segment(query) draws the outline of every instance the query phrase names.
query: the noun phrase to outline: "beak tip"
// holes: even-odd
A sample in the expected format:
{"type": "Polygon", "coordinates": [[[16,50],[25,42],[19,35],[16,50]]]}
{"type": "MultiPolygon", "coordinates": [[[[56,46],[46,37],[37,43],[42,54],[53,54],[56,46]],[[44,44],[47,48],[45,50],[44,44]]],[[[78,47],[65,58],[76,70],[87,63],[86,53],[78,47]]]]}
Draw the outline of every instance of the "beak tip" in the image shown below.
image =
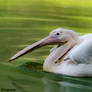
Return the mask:
{"type": "Polygon", "coordinates": [[[9,59],[8,58],[8,62],[11,62],[13,60],[9,59]]]}

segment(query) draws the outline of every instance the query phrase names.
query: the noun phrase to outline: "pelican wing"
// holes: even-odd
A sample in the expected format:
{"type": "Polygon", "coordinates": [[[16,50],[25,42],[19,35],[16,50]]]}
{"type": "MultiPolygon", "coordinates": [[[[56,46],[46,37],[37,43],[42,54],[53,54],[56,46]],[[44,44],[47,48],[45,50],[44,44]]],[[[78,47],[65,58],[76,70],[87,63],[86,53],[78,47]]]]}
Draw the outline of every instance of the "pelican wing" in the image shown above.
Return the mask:
{"type": "Polygon", "coordinates": [[[92,34],[90,35],[89,35],[81,37],[83,40],[81,43],[77,45],[70,51],[69,55],[68,55],[71,60],[77,63],[85,63],[83,64],[88,63],[86,64],[91,63],[92,63],[92,34]]]}

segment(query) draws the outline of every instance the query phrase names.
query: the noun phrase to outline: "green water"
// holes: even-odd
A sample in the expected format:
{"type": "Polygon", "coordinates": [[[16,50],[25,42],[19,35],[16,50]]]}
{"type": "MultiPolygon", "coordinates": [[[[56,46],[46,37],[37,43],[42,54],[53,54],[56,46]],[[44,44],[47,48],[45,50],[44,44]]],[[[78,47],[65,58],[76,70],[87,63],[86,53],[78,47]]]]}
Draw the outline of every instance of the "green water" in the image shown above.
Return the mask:
{"type": "Polygon", "coordinates": [[[61,27],[74,30],[80,34],[82,35],[88,33],[92,33],[92,1],[90,0],[39,0],[0,0],[0,88],[0,92],[4,92],[5,91],[1,91],[1,88],[6,88],[10,89],[15,88],[17,92],[92,92],[92,78],[77,78],[60,75],[49,73],[33,71],[28,71],[19,69],[18,66],[19,66],[24,63],[29,62],[37,62],[42,64],[49,53],[49,51],[52,46],[50,46],[44,47],[26,55],[10,63],[7,60],[17,52],[30,44],[43,38],[48,35],[50,31],[56,28],[61,27]]]}

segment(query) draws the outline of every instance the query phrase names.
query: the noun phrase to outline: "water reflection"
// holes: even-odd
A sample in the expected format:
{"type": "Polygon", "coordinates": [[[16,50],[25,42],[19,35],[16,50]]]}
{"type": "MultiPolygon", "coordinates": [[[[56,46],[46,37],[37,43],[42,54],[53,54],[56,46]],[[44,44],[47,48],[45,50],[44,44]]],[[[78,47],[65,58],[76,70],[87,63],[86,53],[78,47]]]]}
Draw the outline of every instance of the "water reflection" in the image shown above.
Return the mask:
{"type": "MultiPolygon", "coordinates": [[[[92,78],[84,78],[78,77],[80,78],[74,77],[73,77],[57,74],[45,72],[42,71],[42,64],[31,62],[26,62],[28,63],[22,64],[23,65],[19,66],[19,70],[25,71],[27,74],[30,74],[30,78],[29,83],[30,81],[30,88],[32,85],[33,90],[32,88],[33,91],[35,87],[35,89],[37,88],[42,89],[38,92],[92,92],[92,82],[89,80],[92,80],[92,78]]],[[[29,84],[24,84],[27,85],[29,84]]]]}
{"type": "Polygon", "coordinates": [[[50,77],[51,76],[47,77],[46,76],[43,78],[43,82],[45,87],[45,91],[43,92],[92,92],[92,83],[88,82],[90,83],[87,82],[92,79],[90,77],[89,79],[83,78],[85,79],[79,78],[65,77],[63,76],[63,79],[62,76],[62,75],[58,75],[56,77],[55,75],[53,79],[52,76],[50,77]],[[59,77],[61,76],[61,78],[59,77]]]}

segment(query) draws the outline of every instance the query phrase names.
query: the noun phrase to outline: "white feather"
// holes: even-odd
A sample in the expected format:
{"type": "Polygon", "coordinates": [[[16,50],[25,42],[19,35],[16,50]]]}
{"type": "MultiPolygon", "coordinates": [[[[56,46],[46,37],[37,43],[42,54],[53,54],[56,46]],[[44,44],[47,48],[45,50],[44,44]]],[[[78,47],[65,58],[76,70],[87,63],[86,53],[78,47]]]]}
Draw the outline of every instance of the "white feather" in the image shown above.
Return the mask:
{"type": "Polygon", "coordinates": [[[82,41],[82,42],[76,45],[69,53],[69,55],[68,55],[71,60],[78,63],[92,63],[92,39],[91,41],[92,37],[92,34],[87,34],[89,35],[82,36],[80,37],[80,41],[82,41]]]}

